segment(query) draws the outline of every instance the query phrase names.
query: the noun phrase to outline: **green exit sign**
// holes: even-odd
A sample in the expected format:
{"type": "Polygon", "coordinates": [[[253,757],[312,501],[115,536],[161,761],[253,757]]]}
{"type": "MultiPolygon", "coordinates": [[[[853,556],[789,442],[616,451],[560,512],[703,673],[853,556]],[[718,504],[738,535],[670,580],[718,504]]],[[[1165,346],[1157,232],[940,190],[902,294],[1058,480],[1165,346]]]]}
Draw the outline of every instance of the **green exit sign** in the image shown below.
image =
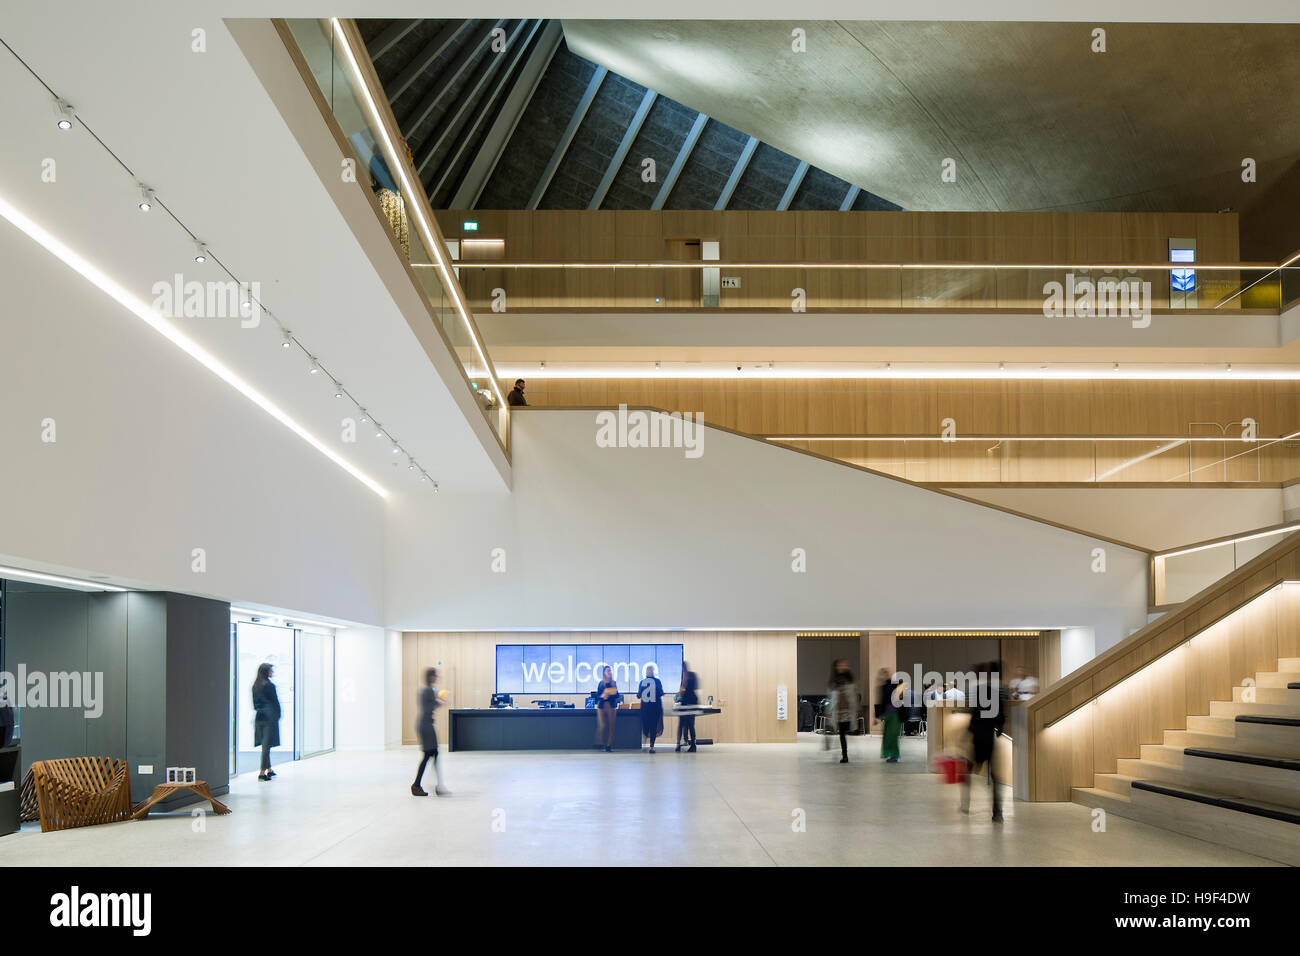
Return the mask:
{"type": "Polygon", "coordinates": [[[479,226],[478,221],[465,221],[463,224],[463,231],[477,231],[479,226]]]}

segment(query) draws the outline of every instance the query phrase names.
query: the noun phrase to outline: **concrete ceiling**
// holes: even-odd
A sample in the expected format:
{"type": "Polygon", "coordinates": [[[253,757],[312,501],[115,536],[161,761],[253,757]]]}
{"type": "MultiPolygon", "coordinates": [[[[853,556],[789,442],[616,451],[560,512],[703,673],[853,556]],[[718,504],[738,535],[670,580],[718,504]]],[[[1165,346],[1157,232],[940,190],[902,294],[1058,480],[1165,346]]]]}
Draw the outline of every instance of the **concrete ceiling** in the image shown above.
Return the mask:
{"type": "Polygon", "coordinates": [[[889,199],[915,210],[1187,210],[1248,209],[1300,160],[1300,112],[1293,108],[1300,91],[1300,26],[1143,23],[1107,24],[1107,53],[1090,51],[1092,23],[646,21],[565,19],[565,38],[574,52],[889,199]],[[1258,183],[1246,186],[1239,178],[1243,156],[1258,161],[1258,183]],[[791,31],[798,26],[807,31],[807,53],[791,52],[791,31]],[[940,181],[943,159],[956,159],[957,182],[940,181]]]}
{"type": "MultiPolygon", "coordinates": [[[[181,8],[132,14],[124,9],[96,6],[80,10],[77,30],[64,30],[34,7],[5,18],[0,35],[51,86],[73,103],[86,123],[237,276],[260,283],[262,300],[446,490],[504,489],[502,477],[288,128],[220,19],[181,8]],[[120,47],[101,42],[108,35],[182,36],[184,42],[136,44],[127,56],[120,47]],[[188,39],[195,26],[207,29],[208,49],[201,57],[190,52],[188,39]]],[[[0,48],[0,127],[6,131],[6,148],[0,151],[0,194],[143,301],[153,301],[152,285],[181,273],[188,279],[225,281],[213,264],[196,265],[192,241],[162,210],[142,215],[134,179],[80,126],[58,132],[52,98],[31,74],[0,48]],[[44,159],[57,159],[58,183],[40,182],[44,159]]],[[[397,495],[430,493],[379,440],[342,443],[339,418],[356,410],[336,399],[326,376],[308,374],[309,363],[297,349],[285,350],[271,320],[246,330],[237,319],[179,319],[175,324],[345,458],[397,495]]],[[[3,222],[0,237],[0,275],[6,286],[33,281],[23,266],[30,254],[46,256],[32,240],[3,222]]],[[[104,320],[139,327],[139,321],[105,297],[104,320]]],[[[46,288],[49,316],[69,307],[61,284],[46,288]]],[[[170,360],[208,376],[181,349],[169,349],[170,360]]],[[[69,287],[82,284],[76,274],[60,265],[69,287]]],[[[320,468],[337,467],[322,455],[320,468]]]]}

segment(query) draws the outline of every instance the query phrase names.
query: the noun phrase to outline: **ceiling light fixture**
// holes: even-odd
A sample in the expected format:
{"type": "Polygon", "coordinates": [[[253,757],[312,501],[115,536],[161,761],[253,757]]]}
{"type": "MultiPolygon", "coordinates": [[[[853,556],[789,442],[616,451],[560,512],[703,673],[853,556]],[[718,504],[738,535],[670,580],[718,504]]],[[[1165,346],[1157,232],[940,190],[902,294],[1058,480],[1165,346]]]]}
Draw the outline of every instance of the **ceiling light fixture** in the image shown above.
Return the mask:
{"type": "Polygon", "coordinates": [[[75,111],[71,104],[59,97],[56,101],[56,109],[59,114],[57,125],[60,130],[67,130],[71,129],[75,118],[75,111]]]}
{"type": "Polygon", "coordinates": [[[309,374],[315,375],[319,373],[320,367],[316,359],[313,356],[309,367],[309,374]]]}
{"type": "Polygon", "coordinates": [[[223,362],[181,331],[146,303],[136,297],[92,263],[9,203],[4,197],[0,195],[0,215],[112,299],[268,414],[381,497],[388,497],[388,491],[316,437],[223,362]]]}
{"type": "Polygon", "coordinates": [[[287,329],[283,329],[283,337],[281,345],[282,349],[289,349],[292,344],[292,333],[287,329]]]}
{"type": "Polygon", "coordinates": [[[360,424],[368,424],[368,414],[365,409],[361,409],[361,413],[360,424]]]}
{"type": "Polygon", "coordinates": [[[151,188],[143,184],[139,184],[141,193],[141,199],[138,205],[139,209],[144,212],[150,211],[155,197],[155,191],[151,188]]]}
{"type": "Polygon", "coordinates": [[[198,241],[196,245],[195,263],[202,264],[207,261],[207,248],[205,243],[198,241]]]}
{"type": "Polygon", "coordinates": [[[335,390],[334,397],[337,399],[343,399],[343,388],[341,383],[335,382],[335,390]]]}

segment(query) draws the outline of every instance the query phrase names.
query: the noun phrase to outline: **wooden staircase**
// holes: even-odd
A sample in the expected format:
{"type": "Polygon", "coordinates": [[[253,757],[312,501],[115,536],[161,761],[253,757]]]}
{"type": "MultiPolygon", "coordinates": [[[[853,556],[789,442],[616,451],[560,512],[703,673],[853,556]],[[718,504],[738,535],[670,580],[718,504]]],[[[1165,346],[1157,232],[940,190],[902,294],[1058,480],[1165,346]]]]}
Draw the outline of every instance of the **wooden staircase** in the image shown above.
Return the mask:
{"type": "Polygon", "coordinates": [[[1073,802],[1293,865],[1300,865],[1300,658],[1278,658],[1276,670],[1255,673],[1255,687],[1233,687],[1231,700],[1210,700],[1208,715],[1188,715],[1184,729],[1164,730],[1162,744],[1141,744],[1138,758],[1117,758],[1115,773],[1095,773],[1093,787],[1073,787],[1073,802]]]}

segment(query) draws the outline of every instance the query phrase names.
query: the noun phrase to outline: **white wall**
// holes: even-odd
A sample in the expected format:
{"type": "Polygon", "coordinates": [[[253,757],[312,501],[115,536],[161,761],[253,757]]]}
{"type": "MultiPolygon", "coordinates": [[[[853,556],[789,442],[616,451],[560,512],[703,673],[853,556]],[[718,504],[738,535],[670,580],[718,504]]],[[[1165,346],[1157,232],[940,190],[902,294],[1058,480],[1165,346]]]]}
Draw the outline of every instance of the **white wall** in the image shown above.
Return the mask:
{"type": "Polygon", "coordinates": [[[1112,645],[1113,641],[1101,647],[1097,646],[1096,637],[1093,631],[1087,628],[1067,628],[1061,630],[1061,677],[1066,676],[1092,659],[1096,654],[1112,645]]]}
{"type": "Polygon", "coordinates": [[[1168,488],[956,488],[957,493],[1154,550],[1161,550],[1280,523],[1283,519],[1283,492],[1290,489],[1266,488],[1200,488],[1172,485],[1168,488]]]}
{"type": "Polygon", "coordinates": [[[703,457],[689,461],[679,449],[598,448],[591,411],[539,410],[513,416],[514,495],[450,495],[396,500],[389,511],[385,579],[388,625],[403,629],[495,630],[499,629],[700,628],[1090,627],[1100,650],[1146,621],[1146,554],[718,430],[706,429],[703,457]],[[806,549],[807,573],[791,573],[793,548],[806,549]],[[1107,573],[1092,573],[1092,549],[1107,551],[1107,573]],[[491,571],[492,549],[504,548],[506,573],[491,571]]]}
{"type": "Polygon", "coordinates": [[[380,498],[4,222],[0,221],[4,308],[0,371],[5,407],[0,419],[0,502],[0,562],[115,577],[140,586],[293,609],[357,622],[381,623],[383,507],[380,498]],[[206,573],[191,571],[193,548],[206,550],[206,573]],[[42,421],[55,420],[56,442],[42,442],[42,421]]]}
{"type": "Polygon", "coordinates": [[[335,636],[336,713],[335,728],[335,749],[340,750],[376,750],[385,748],[386,739],[387,693],[386,664],[386,634],[380,627],[338,629],[335,636]]]}
{"type": "Polygon", "coordinates": [[[401,745],[402,737],[401,719],[402,709],[401,703],[402,683],[402,643],[401,632],[389,629],[385,634],[384,652],[385,656],[385,713],[384,736],[385,746],[396,747],[401,745]]]}

